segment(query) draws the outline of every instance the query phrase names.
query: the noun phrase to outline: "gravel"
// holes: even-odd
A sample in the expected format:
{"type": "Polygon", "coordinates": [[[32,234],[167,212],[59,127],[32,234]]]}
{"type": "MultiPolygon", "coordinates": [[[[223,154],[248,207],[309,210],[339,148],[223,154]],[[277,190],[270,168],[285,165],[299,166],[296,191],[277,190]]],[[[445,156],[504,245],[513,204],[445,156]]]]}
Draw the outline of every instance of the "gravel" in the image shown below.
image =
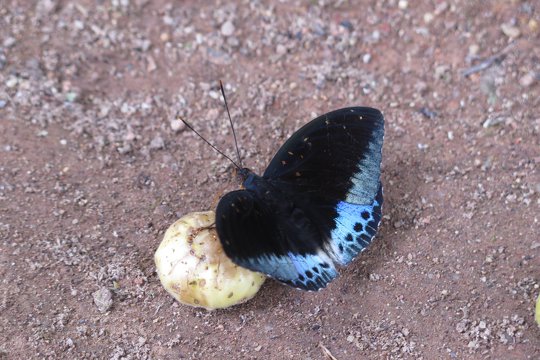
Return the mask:
{"type": "Polygon", "coordinates": [[[344,2],[187,2],[183,3],[136,0],[81,2],[41,0],[2,7],[0,49],[0,240],[3,282],[0,286],[0,357],[56,358],[222,358],[234,352],[239,357],[320,359],[323,348],[338,359],[377,358],[537,358],[540,336],[531,312],[538,290],[539,143],[539,74],[538,19],[534,1],[470,2],[372,1],[367,8],[344,2]],[[311,118],[342,106],[362,105],[378,107],[385,113],[386,129],[382,180],[385,186],[384,218],[378,240],[347,267],[329,288],[317,293],[301,293],[268,281],[257,298],[229,311],[208,313],[176,305],[159,285],[151,256],[165,229],[184,213],[213,208],[220,195],[238,188],[228,164],[175,118],[180,114],[217,147],[234,158],[234,142],[217,83],[224,82],[244,164],[261,174],[281,144],[311,118]]]}

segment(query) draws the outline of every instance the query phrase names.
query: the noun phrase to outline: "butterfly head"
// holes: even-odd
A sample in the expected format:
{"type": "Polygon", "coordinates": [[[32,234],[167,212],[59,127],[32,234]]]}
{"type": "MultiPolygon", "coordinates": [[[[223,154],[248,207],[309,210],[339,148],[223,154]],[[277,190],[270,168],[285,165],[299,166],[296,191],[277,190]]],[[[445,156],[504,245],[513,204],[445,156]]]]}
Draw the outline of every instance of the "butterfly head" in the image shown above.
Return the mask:
{"type": "Polygon", "coordinates": [[[239,181],[243,183],[253,172],[250,169],[246,168],[240,168],[236,169],[236,176],[239,181]]]}
{"type": "Polygon", "coordinates": [[[255,187],[256,179],[259,178],[254,172],[247,168],[241,168],[236,171],[236,176],[238,180],[242,185],[241,186],[242,189],[247,189],[252,188],[254,185],[255,187]]]}

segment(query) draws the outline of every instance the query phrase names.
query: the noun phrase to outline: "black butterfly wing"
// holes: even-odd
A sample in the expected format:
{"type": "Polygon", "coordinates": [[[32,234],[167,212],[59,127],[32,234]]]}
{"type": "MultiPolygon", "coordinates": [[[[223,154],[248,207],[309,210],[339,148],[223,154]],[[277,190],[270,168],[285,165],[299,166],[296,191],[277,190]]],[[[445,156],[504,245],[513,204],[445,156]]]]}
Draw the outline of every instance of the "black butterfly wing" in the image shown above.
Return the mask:
{"type": "Polygon", "coordinates": [[[338,110],[325,114],[310,122],[293,134],[278,151],[268,166],[263,177],[290,188],[294,192],[312,195],[318,198],[345,200],[354,204],[369,204],[376,196],[379,188],[380,170],[384,132],[384,117],[379,110],[366,107],[352,107],[338,110]]]}
{"type": "Polygon", "coordinates": [[[271,183],[294,198],[297,205],[306,210],[310,219],[318,225],[323,235],[321,239],[313,240],[333,258],[343,265],[348,263],[371,242],[378,228],[381,219],[383,198],[380,171],[384,133],[384,118],[380,110],[364,107],[356,107],[337,110],[321,116],[312,121],[293,134],[280,149],[267,167],[263,177],[271,183]]]}
{"type": "Polygon", "coordinates": [[[257,192],[246,190],[241,190],[228,193],[220,201],[216,210],[216,226],[221,242],[226,253],[236,264],[254,271],[261,272],[289,285],[305,290],[317,290],[326,286],[331,280],[337,276],[337,272],[328,254],[314,246],[312,239],[320,237],[316,229],[304,215],[303,211],[280,197],[279,191],[261,196],[257,192]]]}
{"type": "Polygon", "coordinates": [[[356,107],[337,110],[317,118],[300,129],[283,145],[270,163],[262,178],[251,177],[244,181],[245,190],[232,192],[221,198],[216,211],[216,228],[226,253],[236,264],[266,274],[290,285],[308,290],[315,290],[323,287],[337,275],[334,262],[346,264],[368,245],[375,233],[381,218],[382,188],[380,181],[380,167],[384,129],[383,115],[377,109],[356,107]]]}

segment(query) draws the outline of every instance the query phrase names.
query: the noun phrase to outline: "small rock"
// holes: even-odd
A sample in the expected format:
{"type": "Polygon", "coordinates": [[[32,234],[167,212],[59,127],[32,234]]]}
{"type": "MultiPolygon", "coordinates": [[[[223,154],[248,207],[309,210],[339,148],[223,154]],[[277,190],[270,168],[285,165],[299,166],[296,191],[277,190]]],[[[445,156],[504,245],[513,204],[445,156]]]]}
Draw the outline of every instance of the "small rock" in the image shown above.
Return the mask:
{"type": "Polygon", "coordinates": [[[236,37],[232,36],[227,39],[227,44],[235,48],[239,46],[240,44],[240,40],[236,37]]]}
{"type": "Polygon", "coordinates": [[[434,19],[434,17],[433,13],[428,12],[424,14],[423,17],[424,22],[427,24],[431,23],[434,19]]]}
{"type": "Polygon", "coordinates": [[[85,25],[83,21],[77,20],[75,20],[73,24],[74,28],[77,30],[84,30],[85,25]]]}
{"type": "Polygon", "coordinates": [[[132,148],[130,144],[128,143],[126,143],[120,147],[117,148],[118,153],[122,155],[126,154],[132,151],[132,148]]]}
{"type": "Polygon", "coordinates": [[[287,53],[287,48],[282,44],[278,44],[276,48],[276,53],[279,55],[283,55],[287,53]]]}
{"type": "Polygon", "coordinates": [[[469,56],[476,56],[478,54],[479,50],[479,45],[477,44],[471,44],[469,47],[469,56]]]}
{"type": "Polygon", "coordinates": [[[3,45],[5,48],[9,48],[13,47],[16,43],[16,39],[12,37],[8,37],[4,40],[3,45]]]}
{"type": "Polygon", "coordinates": [[[170,121],[170,126],[172,131],[176,133],[177,133],[185,129],[186,126],[185,125],[182,121],[178,119],[175,119],[170,121]]]}
{"type": "Polygon", "coordinates": [[[15,87],[18,83],[18,79],[15,77],[11,77],[6,81],[5,85],[9,88],[11,88],[15,87]]]}
{"type": "Polygon", "coordinates": [[[168,42],[170,39],[170,35],[166,32],[164,32],[160,34],[160,40],[163,42],[168,42]]]}
{"type": "Polygon", "coordinates": [[[456,330],[460,333],[465,333],[468,327],[468,321],[466,320],[462,320],[456,324],[456,330]]]}
{"type": "Polygon", "coordinates": [[[493,127],[501,124],[505,122],[506,118],[503,116],[496,116],[492,117],[488,117],[484,122],[482,126],[485,128],[493,127]]]}
{"type": "Polygon", "coordinates": [[[113,302],[112,297],[112,293],[109,289],[105,287],[101,287],[99,290],[95,291],[92,295],[94,303],[97,307],[100,312],[103,313],[107,312],[110,308],[111,307],[113,302]]]}
{"type": "Polygon", "coordinates": [[[371,58],[371,54],[367,53],[362,56],[362,60],[364,64],[368,64],[370,62],[371,58]]]}
{"type": "Polygon", "coordinates": [[[235,28],[234,24],[230,21],[227,21],[223,23],[221,27],[221,34],[226,37],[231,36],[234,34],[235,28]]]}
{"type": "Polygon", "coordinates": [[[7,105],[7,101],[5,100],[0,99],[0,109],[2,109],[7,105]]]}
{"type": "Polygon", "coordinates": [[[399,221],[394,222],[393,226],[397,229],[397,228],[401,228],[404,224],[405,223],[401,220],[397,220],[399,221]]]}
{"type": "Polygon", "coordinates": [[[150,40],[146,39],[136,39],[134,42],[134,49],[140,51],[145,52],[149,50],[152,44],[150,40]]]}
{"type": "Polygon", "coordinates": [[[154,71],[157,69],[157,65],[153,57],[149,55],[148,57],[147,55],[147,72],[149,72],[149,73],[154,71]]]}
{"type": "Polygon", "coordinates": [[[538,21],[534,20],[536,19],[531,18],[528,23],[529,30],[534,33],[535,32],[538,30],[539,26],[538,21]]]}
{"type": "Polygon", "coordinates": [[[530,86],[534,83],[535,79],[534,75],[530,72],[520,78],[519,82],[521,86],[525,87],[529,87],[530,86]]]}
{"type": "Polygon", "coordinates": [[[449,66],[445,65],[439,65],[435,67],[435,73],[434,71],[435,78],[439,79],[443,79],[447,77],[447,73],[448,75],[450,70],[449,66]]]}
{"type": "Polygon", "coordinates": [[[380,39],[380,31],[378,30],[374,30],[371,35],[371,38],[373,42],[378,42],[380,39]]]}
{"type": "Polygon", "coordinates": [[[39,17],[42,17],[47,15],[55,11],[57,6],[56,2],[53,0],[41,0],[37,2],[36,7],[36,12],[39,17]]]}
{"type": "Polygon", "coordinates": [[[72,103],[76,101],[78,97],[78,94],[76,92],[70,91],[71,92],[67,92],[65,96],[67,102],[68,102],[72,103]]]}
{"type": "Polygon", "coordinates": [[[502,32],[507,36],[512,39],[514,39],[520,36],[520,31],[518,27],[508,24],[502,24],[501,27],[502,32]]]}
{"type": "Polygon", "coordinates": [[[158,135],[152,140],[149,146],[150,146],[150,149],[154,150],[158,150],[163,148],[165,147],[165,143],[162,137],[158,135]]]}
{"type": "Polygon", "coordinates": [[[403,10],[407,9],[408,5],[408,1],[406,0],[400,0],[398,3],[398,7],[403,10]]]}

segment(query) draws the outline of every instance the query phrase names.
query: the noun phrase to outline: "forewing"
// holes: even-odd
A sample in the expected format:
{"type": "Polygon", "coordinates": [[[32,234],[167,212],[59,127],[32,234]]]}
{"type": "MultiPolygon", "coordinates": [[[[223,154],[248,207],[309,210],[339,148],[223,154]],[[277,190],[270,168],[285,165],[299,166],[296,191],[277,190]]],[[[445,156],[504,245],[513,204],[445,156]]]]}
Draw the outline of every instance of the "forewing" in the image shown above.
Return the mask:
{"type": "Polygon", "coordinates": [[[264,177],[297,194],[304,194],[320,199],[334,201],[344,201],[354,204],[369,205],[376,198],[380,181],[380,168],[384,130],[384,119],[380,110],[364,107],[353,107],[338,110],[322,115],[304,126],[291,136],[279,150],[272,160],[264,173],[264,177]]]}

